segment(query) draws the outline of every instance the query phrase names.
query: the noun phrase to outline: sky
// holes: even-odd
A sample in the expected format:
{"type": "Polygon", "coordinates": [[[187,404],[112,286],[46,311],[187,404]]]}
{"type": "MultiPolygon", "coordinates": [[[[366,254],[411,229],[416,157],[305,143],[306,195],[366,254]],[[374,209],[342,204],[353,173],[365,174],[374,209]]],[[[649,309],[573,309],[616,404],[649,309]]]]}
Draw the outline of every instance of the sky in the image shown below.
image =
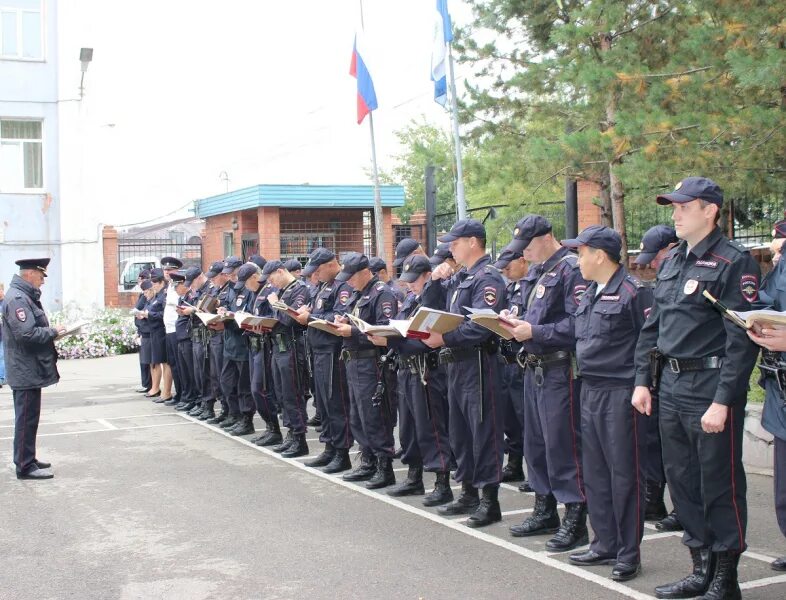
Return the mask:
{"type": "MultiPolygon", "coordinates": [[[[111,191],[97,209],[103,222],[122,226],[162,216],[197,199],[224,192],[227,184],[219,175],[228,174],[230,190],[261,183],[370,184],[371,153],[368,123],[356,124],[356,83],[348,74],[354,34],[360,23],[360,0],[220,0],[140,0],[122,3],[99,0],[70,0],[60,5],[61,27],[69,27],[69,38],[95,50],[85,80],[85,110],[90,119],[86,134],[92,149],[90,171],[100,189],[111,191]]],[[[412,119],[422,119],[449,128],[449,115],[434,101],[429,69],[436,0],[363,0],[367,63],[375,84],[379,107],[374,113],[379,169],[391,169],[394,155],[401,151],[394,134],[412,119]]],[[[454,22],[460,25],[470,20],[470,9],[458,0],[448,3],[454,22]]],[[[457,69],[459,87],[463,73],[457,69]]]]}

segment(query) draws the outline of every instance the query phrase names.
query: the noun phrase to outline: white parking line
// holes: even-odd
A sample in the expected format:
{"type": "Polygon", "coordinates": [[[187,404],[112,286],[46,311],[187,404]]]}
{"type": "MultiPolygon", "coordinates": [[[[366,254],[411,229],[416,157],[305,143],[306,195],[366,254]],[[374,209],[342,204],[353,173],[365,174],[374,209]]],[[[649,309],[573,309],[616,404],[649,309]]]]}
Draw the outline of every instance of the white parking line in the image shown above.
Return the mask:
{"type": "MultiPolygon", "coordinates": [[[[104,417],[103,420],[108,421],[151,417],[172,416],[172,413],[168,412],[158,413],[133,415],[109,417],[104,417]]],[[[43,421],[39,423],[39,427],[43,426],[79,423],[87,423],[99,420],[86,418],[84,419],[62,421],[50,421],[52,422],[43,421]]],[[[11,424],[12,425],[0,425],[0,428],[14,428],[15,425],[11,424]]]]}
{"type": "MultiPolygon", "coordinates": [[[[190,424],[188,423],[174,422],[176,423],[170,423],[146,425],[126,427],[118,427],[112,426],[111,428],[87,430],[38,434],[37,437],[48,437],[72,435],[78,435],[102,432],[111,431],[123,431],[154,428],[161,427],[172,427],[190,424]]],[[[0,437],[0,440],[11,440],[15,438],[11,437],[0,437]]]]}
{"type": "Polygon", "coordinates": [[[786,575],[779,575],[745,582],[740,584],[741,590],[745,590],[750,589],[757,588],[780,583],[786,583],[786,575]]]}
{"type": "Polygon", "coordinates": [[[119,428],[118,427],[112,424],[112,423],[105,419],[96,419],[96,423],[97,422],[102,425],[107,429],[112,430],[116,430],[119,428]]]}

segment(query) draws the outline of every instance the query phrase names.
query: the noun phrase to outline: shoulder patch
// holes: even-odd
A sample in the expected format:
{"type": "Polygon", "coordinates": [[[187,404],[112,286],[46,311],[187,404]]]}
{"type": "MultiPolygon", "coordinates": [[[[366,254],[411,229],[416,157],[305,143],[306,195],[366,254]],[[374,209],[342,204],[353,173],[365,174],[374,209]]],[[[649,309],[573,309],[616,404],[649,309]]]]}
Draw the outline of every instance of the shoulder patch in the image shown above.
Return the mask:
{"type": "Polygon", "coordinates": [[[573,293],[573,298],[576,305],[579,305],[583,296],[587,289],[587,285],[581,284],[574,286],[573,293]]]}
{"type": "Polygon", "coordinates": [[[491,286],[486,286],[483,290],[483,297],[486,304],[493,307],[497,300],[497,291],[495,287],[491,286]]]}
{"type": "Polygon", "coordinates": [[[27,320],[27,316],[25,311],[23,307],[20,307],[16,309],[15,313],[17,318],[20,322],[24,322],[27,320]]]}
{"type": "Polygon", "coordinates": [[[758,299],[759,282],[757,276],[752,274],[746,274],[741,276],[740,286],[741,292],[744,298],[750,303],[752,303],[758,299]]]}

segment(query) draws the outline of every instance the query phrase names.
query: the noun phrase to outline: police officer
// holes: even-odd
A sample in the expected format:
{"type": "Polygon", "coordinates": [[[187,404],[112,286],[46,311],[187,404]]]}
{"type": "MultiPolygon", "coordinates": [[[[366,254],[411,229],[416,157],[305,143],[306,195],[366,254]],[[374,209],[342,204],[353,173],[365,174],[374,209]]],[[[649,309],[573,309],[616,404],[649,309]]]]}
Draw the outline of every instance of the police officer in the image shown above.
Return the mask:
{"type": "Polygon", "coordinates": [[[40,300],[42,286],[45,282],[49,258],[32,258],[15,261],[20,273],[14,275],[6,295],[2,313],[3,341],[5,346],[6,380],[12,389],[15,415],[13,455],[17,479],[42,480],[54,477],[50,464],[36,460],[36,438],[40,415],[42,388],[58,383],[57,354],[54,343],[56,337],[65,332],[65,327],[59,325],[51,327],[40,300]]]}
{"type": "Polygon", "coordinates": [[[273,379],[277,397],[287,418],[290,434],[287,440],[273,449],[285,458],[293,458],[307,455],[309,451],[306,439],[307,421],[305,398],[307,383],[306,353],[304,339],[305,326],[298,323],[288,310],[279,309],[274,305],[280,302],[296,312],[310,301],[309,289],[302,281],[295,279],[280,260],[271,260],[266,263],[261,276],[262,281],[269,280],[279,291],[268,294],[268,300],[273,307],[275,316],[279,321],[271,331],[273,379]]]}
{"type": "MultiPolygon", "coordinates": [[[[470,322],[466,322],[444,335],[432,332],[423,342],[431,348],[441,348],[440,361],[448,367],[449,432],[451,444],[457,464],[455,479],[462,484],[462,492],[458,499],[438,509],[442,515],[471,515],[465,524],[471,527],[480,527],[502,520],[498,497],[504,454],[504,437],[503,428],[506,399],[500,389],[502,363],[496,336],[488,330],[470,322]],[[482,501],[478,497],[478,489],[482,489],[482,501]]],[[[468,315],[467,307],[491,309],[498,312],[505,307],[505,284],[498,270],[491,265],[491,257],[485,252],[486,234],[483,224],[473,218],[459,221],[439,241],[450,242],[450,249],[457,262],[466,267],[450,280],[446,307],[452,313],[468,315]]]]}
{"type": "MultiPolygon", "coordinates": [[[[307,328],[307,339],[313,355],[314,394],[318,412],[324,416],[319,440],[325,445],[322,453],[314,459],[304,464],[311,467],[322,467],[325,473],[337,473],[351,469],[349,450],[354,442],[349,418],[350,410],[346,368],[341,358],[342,338],[314,328],[307,328]]],[[[346,282],[340,282],[335,279],[341,268],[333,252],[325,248],[317,248],[311,254],[304,271],[306,277],[316,274],[320,283],[310,304],[300,309],[307,319],[311,317],[333,322],[335,315],[344,315],[353,291],[346,282]]]]}
{"type": "Polygon", "coordinates": [[[526,303],[522,322],[518,320],[514,333],[517,340],[522,342],[522,361],[525,365],[525,383],[524,452],[530,484],[536,495],[534,511],[521,525],[510,527],[511,535],[518,537],[557,532],[545,545],[551,551],[565,551],[587,543],[586,506],[581,467],[580,409],[579,405],[580,381],[573,362],[575,348],[574,315],[587,285],[579,271],[576,255],[560,245],[553,235],[550,221],[538,215],[529,215],[518,221],[508,250],[522,252],[525,259],[532,264],[522,284],[521,294],[526,303]],[[565,515],[561,523],[556,509],[557,501],[565,504],[565,515]]]}
{"type": "MultiPolygon", "coordinates": [[[[776,518],[782,534],[786,537],[786,394],[784,384],[786,380],[786,330],[764,325],[747,332],[750,338],[765,349],[761,367],[763,383],[765,390],[765,400],[762,416],[762,426],[774,436],[774,494],[776,518]]],[[[761,292],[762,301],[778,311],[786,311],[786,262],[778,260],[763,281],[761,292]]],[[[774,226],[773,231],[774,245],[778,250],[786,237],[786,220],[780,220],[774,226]]],[[[771,569],[778,571],[786,571],[786,556],[777,559],[771,563],[771,569]]]]}
{"type": "MultiPolygon", "coordinates": [[[[231,435],[238,436],[254,433],[253,416],[256,410],[251,393],[251,388],[247,346],[241,329],[233,319],[224,323],[224,363],[220,378],[222,390],[230,408],[230,418],[219,425],[231,435]]],[[[229,257],[225,262],[224,272],[232,282],[228,287],[228,292],[219,309],[219,314],[232,315],[237,312],[246,312],[246,303],[249,293],[242,282],[237,282],[237,272],[243,263],[238,257],[229,257]]]]}
{"type": "MultiPolygon", "coordinates": [[[[350,419],[353,436],[361,446],[361,462],[359,466],[343,476],[345,481],[367,481],[367,489],[376,489],[395,484],[395,477],[392,462],[394,452],[393,417],[387,390],[381,372],[386,367],[380,352],[357,327],[348,323],[346,317],[337,316],[337,320],[342,323],[337,332],[344,338],[342,354],[346,367],[351,407],[350,419]]],[[[344,259],[341,271],[335,276],[338,282],[347,282],[354,292],[347,308],[353,315],[372,325],[387,324],[394,314],[395,298],[386,285],[369,271],[369,258],[359,253],[349,253],[344,259]]]]}
{"type": "MultiPolygon", "coordinates": [[[[166,353],[166,364],[169,366],[164,368],[165,374],[168,367],[174,387],[174,393],[170,393],[170,398],[161,400],[165,406],[177,406],[180,402],[184,385],[180,378],[180,372],[178,366],[178,339],[176,333],[176,324],[178,317],[177,308],[179,300],[179,295],[175,288],[175,284],[171,277],[173,273],[182,268],[183,264],[180,259],[170,256],[161,258],[161,269],[164,275],[165,282],[164,291],[165,302],[163,316],[163,322],[165,331],[166,353]]],[[[164,384],[164,388],[167,392],[171,392],[171,385],[164,384]]]]}
{"type": "Polygon", "coordinates": [[[633,278],[621,263],[621,238],[617,232],[607,227],[593,225],[583,230],[576,239],[563,240],[563,246],[578,249],[578,262],[583,278],[591,283],[583,295],[575,317],[577,365],[582,375],[581,404],[582,453],[585,487],[590,518],[595,536],[588,550],[571,554],[570,562],[580,565],[614,564],[610,579],[623,582],[632,579],[640,572],[640,550],[644,520],[644,453],[646,445],[646,418],[629,406],[635,374],[634,359],[636,340],[652,304],[652,290],[633,278]]]}
{"type": "MultiPolygon", "coordinates": [[[[220,386],[220,375],[223,368],[223,331],[224,327],[222,323],[214,323],[207,326],[208,336],[209,384],[212,391],[210,396],[212,400],[211,409],[217,400],[221,406],[221,412],[205,419],[206,423],[214,425],[219,425],[229,418],[229,408],[220,386]]],[[[222,300],[228,292],[229,279],[227,275],[223,273],[224,261],[220,260],[212,263],[206,275],[210,285],[206,293],[210,297],[206,301],[206,310],[214,315],[222,300]]]]}
{"type": "MultiPolygon", "coordinates": [[[[422,476],[424,470],[436,473],[435,489],[422,501],[425,506],[435,506],[445,504],[454,500],[450,484],[450,471],[456,467],[449,442],[448,423],[447,374],[444,365],[439,364],[438,351],[429,348],[418,339],[369,337],[375,345],[395,349],[398,356],[398,381],[400,430],[399,434],[403,451],[401,459],[408,468],[407,480],[387,491],[390,496],[420,495],[425,492],[422,476]]],[[[404,261],[400,280],[408,285],[410,292],[396,319],[411,319],[421,306],[443,311],[446,304],[445,289],[439,282],[431,282],[431,264],[426,256],[413,254],[404,261]]]]}
{"type": "Polygon", "coordinates": [[[141,378],[141,387],[135,390],[138,393],[148,393],[152,386],[152,378],[150,370],[150,336],[149,325],[146,319],[141,318],[140,314],[144,311],[147,300],[142,284],[147,280],[149,284],[150,271],[146,269],[140,272],[139,281],[140,292],[134,308],[134,322],[140,341],[139,357],[141,378]]]}
{"type": "Polygon", "coordinates": [[[733,310],[747,310],[758,297],[760,267],[741,244],[726,239],[717,226],[724,195],[718,185],[705,177],[690,177],[678,183],[673,192],[656,197],[659,204],[672,205],[675,229],[682,242],[671,250],[658,271],[652,311],[641,332],[636,351],[636,386],[631,400],[636,409],[648,415],[651,411],[650,351],[657,346],[664,360],[659,392],[661,437],[666,478],[684,531],[683,542],[690,550],[694,571],[680,581],[654,588],[657,598],[681,598],[703,594],[706,599],[741,597],[736,573],[740,554],[746,549],[745,534],[747,520],[746,481],[742,463],[742,435],[747,386],[757,350],[744,331],[726,319],[702,296],[705,290],[733,310]]]}
{"type": "MultiPolygon", "coordinates": [[[[657,392],[653,391],[653,400],[650,418],[646,420],[647,433],[646,470],[646,497],[645,520],[656,521],[656,528],[661,531],[681,531],[682,529],[674,509],[667,514],[664,498],[666,483],[665,473],[663,469],[662,451],[659,426],[657,392]]],[[[679,242],[674,228],[664,225],[656,225],[645,232],[641,244],[641,250],[634,263],[643,267],[648,266],[656,271],[672,246],[679,242]]],[[[654,288],[655,280],[643,281],[644,285],[654,288]]]]}
{"type": "Polygon", "coordinates": [[[191,324],[192,355],[195,398],[198,403],[187,415],[203,420],[214,417],[212,390],[210,385],[209,368],[208,331],[202,322],[196,315],[196,308],[207,294],[210,287],[210,282],[199,267],[191,267],[185,271],[185,283],[191,291],[191,306],[182,307],[181,311],[190,317],[191,324]]]}
{"type": "Polygon", "coordinates": [[[199,400],[199,395],[195,385],[193,354],[193,347],[191,338],[192,330],[190,307],[193,303],[193,296],[190,291],[190,287],[186,283],[186,273],[181,270],[170,274],[170,278],[173,283],[175,291],[178,295],[178,303],[176,310],[178,317],[176,321],[177,356],[179,377],[182,388],[180,395],[180,403],[174,406],[176,411],[188,412],[194,408],[199,400]],[[188,313],[183,309],[189,309],[188,313]]]}
{"type": "MultiPolygon", "coordinates": [[[[503,372],[503,393],[507,393],[508,399],[504,423],[508,461],[503,470],[503,482],[524,481],[520,487],[521,491],[532,491],[524,477],[523,466],[524,379],[523,371],[517,361],[517,355],[521,345],[514,340],[501,340],[501,352],[505,365],[503,372]]],[[[527,263],[520,252],[504,250],[494,265],[503,275],[507,281],[506,290],[507,314],[520,319],[524,310],[524,302],[521,295],[521,280],[527,273],[527,263]]]]}
{"type": "Polygon", "coordinates": [[[452,271],[458,270],[458,266],[454,259],[450,250],[450,244],[447,242],[443,242],[438,244],[434,251],[433,255],[429,258],[432,267],[436,267],[446,262],[452,271]]]}
{"type": "Polygon", "coordinates": [[[144,396],[151,398],[153,403],[160,403],[171,402],[172,374],[168,361],[166,341],[166,331],[164,322],[167,288],[167,282],[162,269],[156,268],[151,271],[152,292],[145,307],[144,316],[148,321],[150,329],[152,377],[152,390],[144,396]],[[164,397],[164,392],[171,395],[164,397]]]}

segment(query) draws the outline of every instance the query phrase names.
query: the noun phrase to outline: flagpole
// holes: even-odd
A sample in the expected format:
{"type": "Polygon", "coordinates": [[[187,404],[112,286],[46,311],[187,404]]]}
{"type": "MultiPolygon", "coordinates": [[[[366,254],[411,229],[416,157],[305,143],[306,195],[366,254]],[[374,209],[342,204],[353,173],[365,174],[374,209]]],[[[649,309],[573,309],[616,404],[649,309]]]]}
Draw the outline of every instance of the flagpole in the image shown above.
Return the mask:
{"type": "Polygon", "coordinates": [[[383,216],[376,153],[373,116],[373,111],[368,113],[371,142],[372,163],[374,187],[374,207],[376,239],[376,252],[378,256],[386,260],[385,253],[385,235],[383,221],[383,216]]]}
{"type": "Polygon", "coordinates": [[[451,118],[453,131],[457,178],[456,185],[456,202],[459,219],[466,219],[468,215],[464,187],[461,145],[459,129],[457,100],[452,53],[452,45],[447,42],[448,56],[448,75],[450,83],[451,97],[449,100],[451,103],[451,118]]]}

